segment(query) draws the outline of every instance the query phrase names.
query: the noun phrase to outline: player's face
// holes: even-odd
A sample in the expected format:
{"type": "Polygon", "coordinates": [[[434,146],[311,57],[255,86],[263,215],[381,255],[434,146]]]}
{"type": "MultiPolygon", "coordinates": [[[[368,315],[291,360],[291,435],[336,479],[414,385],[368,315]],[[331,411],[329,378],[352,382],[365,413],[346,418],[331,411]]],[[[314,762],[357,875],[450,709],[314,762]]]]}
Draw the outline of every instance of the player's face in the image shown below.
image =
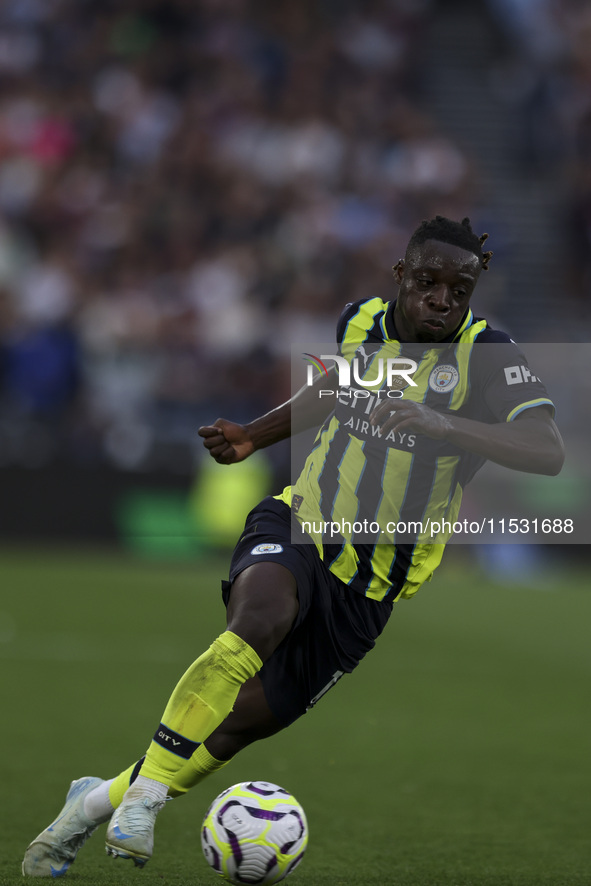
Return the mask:
{"type": "Polygon", "coordinates": [[[450,244],[435,240],[429,240],[408,252],[405,261],[399,264],[395,276],[400,286],[394,317],[398,334],[402,340],[414,342],[440,342],[455,331],[462,321],[481,270],[478,257],[471,252],[450,244]]]}

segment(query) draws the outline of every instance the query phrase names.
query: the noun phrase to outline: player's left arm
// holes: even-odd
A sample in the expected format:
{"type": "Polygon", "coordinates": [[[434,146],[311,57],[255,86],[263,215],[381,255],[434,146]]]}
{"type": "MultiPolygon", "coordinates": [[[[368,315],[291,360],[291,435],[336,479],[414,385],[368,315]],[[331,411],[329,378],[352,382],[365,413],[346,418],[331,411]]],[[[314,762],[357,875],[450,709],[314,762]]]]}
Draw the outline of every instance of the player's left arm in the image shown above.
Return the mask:
{"type": "Polygon", "coordinates": [[[415,431],[436,439],[442,439],[506,467],[526,472],[550,475],[559,474],[564,462],[564,446],[561,436],[548,407],[538,406],[525,409],[512,421],[491,424],[450,414],[438,412],[423,404],[400,400],[392,410],[392,401],[384,401],[375,409],[370,417],[371,424],[379,426],[384,433],[391,431],[415,431]]]}

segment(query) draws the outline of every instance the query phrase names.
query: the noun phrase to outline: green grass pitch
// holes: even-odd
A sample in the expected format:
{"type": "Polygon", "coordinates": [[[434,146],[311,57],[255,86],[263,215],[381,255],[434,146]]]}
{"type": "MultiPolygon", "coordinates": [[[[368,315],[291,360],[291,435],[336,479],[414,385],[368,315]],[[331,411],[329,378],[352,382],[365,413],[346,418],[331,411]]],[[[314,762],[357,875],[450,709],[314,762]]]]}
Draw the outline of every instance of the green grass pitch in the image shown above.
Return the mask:
{"type": "MultiPolygon", "coordinates": [[[[144,871],[104,855],[103,827],[85,848],[64,881],[79,885],[206,886],[222,882],[206,865],[200,849],[199,825],[210,801],[226,786],[247,779],[273,780],[293,792],[304,805],[311,829],[307,856],[289,881],[294,886],[580,886],[591,883],[590,828],[591,767],[590,758],[591,583],[582,567],[565,576],[558,571],[543,589],[488,582],[456,549],[414,600],[400,602],[375,651],[310,713],[284,733],[252,747],[186,797],[168,805],[158,820],[155,855],[144,871]]],[[[225,560],[202,560],[183,564],[137,560],[120,555],[32,550],[0,552],[0,632],[2,736],[0,885],[21,884],[20,863],[25,846],[58,812],[71,779],[83,775],[112,776],[143,754],[177,676],[224,627],[218,580],[225,575],[225,560]]]]}

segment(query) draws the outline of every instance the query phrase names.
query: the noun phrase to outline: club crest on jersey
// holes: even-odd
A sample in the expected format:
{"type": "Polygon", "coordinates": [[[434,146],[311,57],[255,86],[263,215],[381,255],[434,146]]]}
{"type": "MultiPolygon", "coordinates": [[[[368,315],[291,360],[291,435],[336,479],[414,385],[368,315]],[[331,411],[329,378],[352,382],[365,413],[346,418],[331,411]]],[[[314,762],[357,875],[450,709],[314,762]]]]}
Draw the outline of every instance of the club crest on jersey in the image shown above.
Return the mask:
{"type": "Polygon", "coordinates": [[[256,546],[251,550],[251,554],[254,555],[268,554],[281,553],[283,549],[282,545],[273,543],[263,543],[256,546]]]}
{"type": "Polygon", "coordinates": [[[434,391],[440,393],[447,393],[455,388],[459,381],[459,374],[457,368],[451,365],[446,364],[437,366],[433,369],[429,377],[429,387],[434,391]]]}

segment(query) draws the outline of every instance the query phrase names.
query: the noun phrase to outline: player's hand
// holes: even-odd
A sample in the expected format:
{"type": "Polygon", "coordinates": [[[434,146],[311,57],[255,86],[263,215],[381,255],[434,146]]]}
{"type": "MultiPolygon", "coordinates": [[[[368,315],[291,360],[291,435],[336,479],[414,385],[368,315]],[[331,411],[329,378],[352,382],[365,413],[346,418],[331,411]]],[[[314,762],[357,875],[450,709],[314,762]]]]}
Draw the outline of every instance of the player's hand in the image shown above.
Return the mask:
{"type": "Polygon", "coordinates": [[[401,400],[385,399],[370,414],[370,424],[379,427],[383,433],[394,431],[410,430],[427,435],[432,438],[444,438],[450,429],[450,422],[449,417],[432,409],[426,405],[408,400],[401,400]]]}
{"type": "Polygon", "coordinates": [[[218,418],[212,425],[199,428],[198,433],[203,439],[204,446],[218,463],[223,464],[237,463],[245,459],[254,452],[254,445],[246,428],[242,425],[218,418]]]}

